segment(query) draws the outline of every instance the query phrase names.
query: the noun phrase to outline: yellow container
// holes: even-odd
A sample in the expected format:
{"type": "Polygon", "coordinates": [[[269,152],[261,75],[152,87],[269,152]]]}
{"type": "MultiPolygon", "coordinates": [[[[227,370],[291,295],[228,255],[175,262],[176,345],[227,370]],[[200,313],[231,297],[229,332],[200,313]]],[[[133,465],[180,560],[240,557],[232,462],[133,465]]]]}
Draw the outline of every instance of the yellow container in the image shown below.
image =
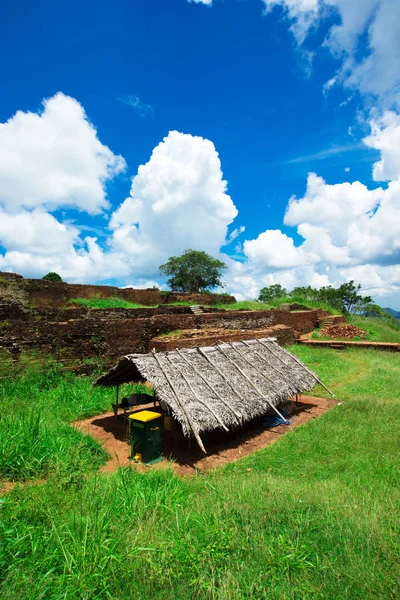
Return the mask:
{"type": "Polygon", "coordinates": [[[135,420],[143,422],[148,422],[150,421],[161,417],[160,413],[158,413],[153,411],[145,410],[144,410],[137,413],[133,414],[129,416],[129,419],[135,420]]]}
{"type": "Polygon", "coordinates": [[[162,455],[161,432],[162,414],[153,411],[146,410],[130,415],[129,420],[130,427],[131,457],[143,463],[151,463],[160,459],[162,455]]]}

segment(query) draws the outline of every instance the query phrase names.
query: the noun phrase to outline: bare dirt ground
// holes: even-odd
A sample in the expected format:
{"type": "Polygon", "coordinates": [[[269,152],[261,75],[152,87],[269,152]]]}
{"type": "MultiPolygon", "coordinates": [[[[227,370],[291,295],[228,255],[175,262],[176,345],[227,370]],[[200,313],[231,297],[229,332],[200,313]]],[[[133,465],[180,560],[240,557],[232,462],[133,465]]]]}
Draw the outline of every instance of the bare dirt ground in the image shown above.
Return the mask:
{"type": "MultiPolygon", "coordinates": [[[[110,412],[78,422],[72,424],[82,432],[91,436],[102,444],[105,451],[110,455],[110,459],[102,468],[102,472],[112,472],[120,466],[130,466],[140,469],[172,467],[180,475],[192,475],[199,471],[202,472],[236,460],[273,443],[290,430],[320,416],[337,404],[338,401],[315,397],[300,396],[298,405],[294,402],[289,402],[286,409],[294,418],[292,425],[281,425],[277,427],[266,429],[258,425],[249,425],[243,429],[228,434],[218,431],[207,435],[203,434],[202,438],[208,453],[206,457],[193,441],[190,448],[187,440],[183,436],[178,424],[172,432],[163,431],[163,454],[167,458],[153,466],[138,465],[129,459],[130,447],[128,442],[127,419],[120,415],[116,420],[114,414],[110,412]]],[[[140,410],[146,407],[136,407],[140,410]]]]}
{"type": "Polygon", "coordinates": [[[344,323],[346,324],[341,324],[331,325],[327,326],[320,330],[320,335],[324,337],[328,337],[331,339],[336,339],[340,340],[344,339],[348,339],[350,340],[356,337],[363,339],[367,337],[367,332],[353,325],[344,323]]]}

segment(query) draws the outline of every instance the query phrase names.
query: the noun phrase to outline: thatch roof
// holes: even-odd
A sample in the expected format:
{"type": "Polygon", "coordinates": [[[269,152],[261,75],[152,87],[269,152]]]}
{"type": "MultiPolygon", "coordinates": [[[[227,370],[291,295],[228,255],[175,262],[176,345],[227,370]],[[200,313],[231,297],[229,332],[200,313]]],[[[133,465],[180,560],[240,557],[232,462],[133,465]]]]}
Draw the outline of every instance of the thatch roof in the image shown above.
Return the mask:
{"type": "Polygon", "coordinates": [[[185,436],[194,435],[202,448],[200,433],[220,428],[228,430],[264,414],[296,394],[312,389],[319,380],[300,360],[278,345],[274,337],[250,341],[223,343],[215,346],[146,354],[133,354],[122,357],[116,365],[96,381],[94,385],[113,386],[130,382],[148,380],[154,387],[162,406],[168,406],[174,417],[181,423],[185,436]]]}

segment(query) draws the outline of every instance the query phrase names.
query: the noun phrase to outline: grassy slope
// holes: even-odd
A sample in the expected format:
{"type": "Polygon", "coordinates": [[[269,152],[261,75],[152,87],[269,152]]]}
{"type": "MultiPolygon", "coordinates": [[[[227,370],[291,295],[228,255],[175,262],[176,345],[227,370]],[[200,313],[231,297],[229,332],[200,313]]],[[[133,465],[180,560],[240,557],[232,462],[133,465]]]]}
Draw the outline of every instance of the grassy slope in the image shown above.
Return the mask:
{"type": "Polygon", "coordinates": [[[356,315],[348,317],[348,322],[362,329],[368,333],[367,339],[372,341],[391,342],[400,342],[400,323],[398,326],[393,320],[377,318],[356,316],[356,315]]]}
{"type": "MultiPolygon", "coordinates": [[[[32,365],[29,372],[15,380],[7,379],[0,381],[0,402],[1,408],[0,431],[0,478],[7,478],[15,481],[47,476],[57,470],[68,478],[69,475],[81,477],[86,471],[96,469],[106,461],[106,455],[97,443],[88,436],[83,436],[77,431],[69,426],[69,422],[109,410],[113,396],[113,391],[103,388],[93,388],[90,379],[63,373],[57,365],[50,365],[44,373],[35,373],[32,365]]],[[[145,391],[142,385],[126,387],[130,390],[145,391]]],[[[121,398],[126,389],[121,389],[121,398]]]]}
{"type": "MultiPolygon", "coordinates": [[[[369,317],[364,317],[356,315],[351,315],[346,317],[347,322],[358,327],[368,333],[367,337],[361,338],[355,337],[354,340],[384,342],[400,343],[400,325],[397,325],[394,320],[369,317]]],[[[320,335],[319,330],[315,330],[312,335],[312,339],[320,339],[325,340],[332,339],[320,335]]]]}
{"type": "MultiPolygon", "coordinates": [[[[0,570],[3,581],[0,597],[9,599],[98,598],[179,600],[184,599],[357,599],[398,598],[399,573],[399,509],[400,503],[398,459],[400,447],[400,363],[397,355],[355,350],[341,352],[297,346],[294,351],[312,367],[343,401],[342,405],[280,439],[275,445],[207,475],[187,480],[177,479],[171,472],[154,470],[143,474],[124,469],[110,476],[91,475],[68,478],[50,474],[47,484],[15,489],[0,507],[0,570]]],[[[33,397],[49,420],[56,404],[61,408],[60,420],[105,408],[106,397],[101,390],[91,393],[86,407],[89,390],[86,379],[64,382],[58,379],[33,397]]],[[[17,405],[30,395],[30,386],[6,382],[6,396],[13,395],[17,405]]],[[[66,435],[66,426],[58,435],[66,435]]]]}

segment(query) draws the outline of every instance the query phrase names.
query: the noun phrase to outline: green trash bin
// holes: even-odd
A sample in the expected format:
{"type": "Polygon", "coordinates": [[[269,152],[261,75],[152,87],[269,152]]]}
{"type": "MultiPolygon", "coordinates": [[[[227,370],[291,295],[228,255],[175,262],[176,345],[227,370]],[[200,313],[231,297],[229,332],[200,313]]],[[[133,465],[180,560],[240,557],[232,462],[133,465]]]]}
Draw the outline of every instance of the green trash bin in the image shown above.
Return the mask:
{"type": "Polygon", "coordinates": [[[161,429],[162,415],[153,411],[144,410],[129,416],[131,449],[131,458],[143,463],[151,463],[156,462],[162,459],[161,446],[161,429]]]}

